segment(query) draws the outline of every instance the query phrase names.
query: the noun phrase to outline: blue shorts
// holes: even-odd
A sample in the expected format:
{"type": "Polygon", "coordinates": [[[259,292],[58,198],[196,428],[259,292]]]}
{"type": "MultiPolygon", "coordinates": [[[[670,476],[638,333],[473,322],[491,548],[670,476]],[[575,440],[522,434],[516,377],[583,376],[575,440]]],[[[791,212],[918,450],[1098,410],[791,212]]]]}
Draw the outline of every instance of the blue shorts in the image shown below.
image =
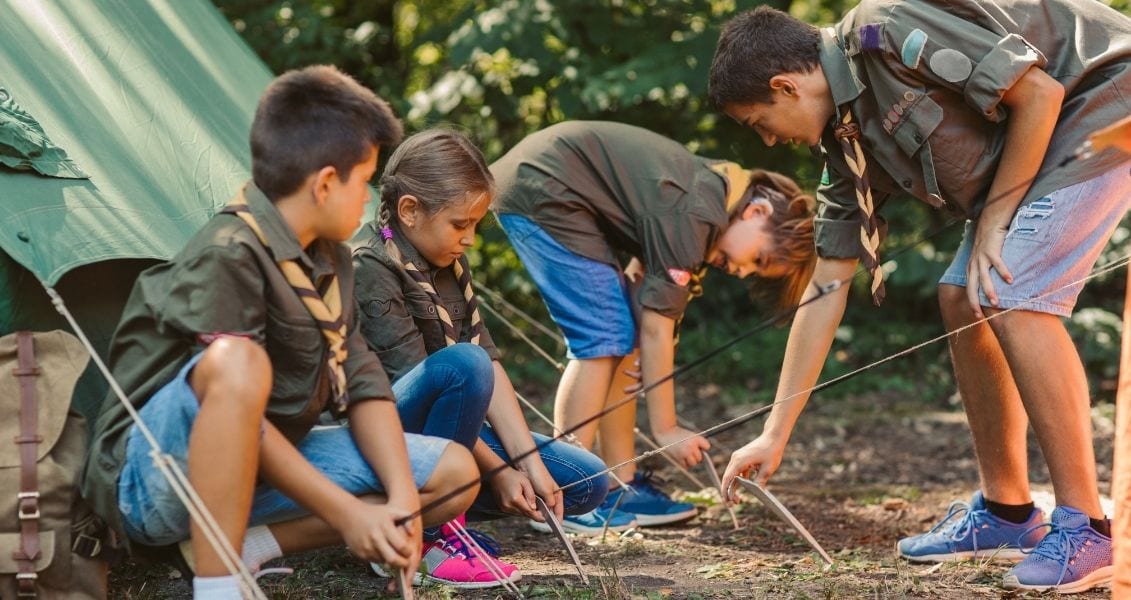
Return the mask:
{"type": "MultiPolygon", "coordinates": [[[[1024,202],[1018,207],[1006,237],[1001,256],[1014,278],[1013,284],[1007,284],[995,270],[991,270],[991,278],[1002,309],[1015,308],[1063,316],[1070,316],[1084,282],[1116,227],[1131,205],[1131,174],[1125,164],[1093,179],[1055,191],[1043,197],[1024,202]]],[[[971,254],[976,222],[968,220],[961,245],[939,283],[967,287],[966,269],[971,254]]],[[[984,292],[980,292],[981,305],[991,306],[984,292]]]]}
{"type": "MultiPolygon", "coordinates": [[[[147,441],[135,425],[131,425],[127,435],[125,460],[119,477],[118,502],[125,529],[131,540],[147,545],[158,546],[176,543],[189,537],[190,519],[188,512],[153,462],[147,441]]],[[[202,354],[198,354],[184,366],[177,376],[153,395],[140,411],[141,419],[151,431],[164,452],[172,456],[186,475],[189,438],[200,405],[187,379],[202,354]]],[[[317,469],[338,486],[356,496],[383,492],[383,485],[356,446],[347,426],[315,427],[298,445],[298,451],[317,469]]],[[[249,526],[291,520],[311,513],[306,509],[270,486],[259,484],[254,491],[249,526]]],[[[431,476],[450,440],[420,435],[404,434],[414,480],[419,489],[431,476]]]]}
{"type": "Polygon", "coordinates": [[[516,252],[539,289],[552,318],[562,331],[566,339],[569,358],[584,359],[613,356],[618,357],[631,354],[636,345],[637,332],[627,285],[622,271],[610,265],[581,256],[566,248],[530,219],[516,214],[498,214],[497,218],[516,252]]]}

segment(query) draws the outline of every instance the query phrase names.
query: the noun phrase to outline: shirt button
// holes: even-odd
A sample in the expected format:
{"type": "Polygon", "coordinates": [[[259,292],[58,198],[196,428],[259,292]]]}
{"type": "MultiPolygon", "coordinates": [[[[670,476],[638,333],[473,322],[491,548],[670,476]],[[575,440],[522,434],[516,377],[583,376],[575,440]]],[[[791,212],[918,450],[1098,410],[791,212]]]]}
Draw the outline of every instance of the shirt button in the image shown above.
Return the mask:
{"type": "Polygon", "coordinates": [[[429,314],[433,314],[437,311],[436,310],[434,306],[430,306],[426,309],[429,314]]]}
{"type": "Polygon", "coordinates": [[[902,186],[908,189],[912,187],[913,183],[911,179],[907,178],[902,181],[902,186]]]}
{"type": "Polygon", "coordinates": [[[920,133],[915,133],[917,134],[914,134],[913,138],[916,143],[921,143],[923,142],[923,138],[920,133]]]}

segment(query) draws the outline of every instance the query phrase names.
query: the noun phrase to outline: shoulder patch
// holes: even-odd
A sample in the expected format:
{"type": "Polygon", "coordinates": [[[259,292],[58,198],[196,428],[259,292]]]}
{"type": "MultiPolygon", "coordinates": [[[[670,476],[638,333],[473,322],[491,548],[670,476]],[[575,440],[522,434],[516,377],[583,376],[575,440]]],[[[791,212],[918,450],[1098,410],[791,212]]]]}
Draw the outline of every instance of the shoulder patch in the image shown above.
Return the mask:
{"type": "Polygon", "coordinates": [[[901,50],[901,59],[904,65],[912,69],[918,68],[925,44],[928,38],[927,34],[921,30],[916,28],[910,32],[904,41],[901,50]]]}
{"type": "Polygon", "coordinates": [[[868,24],[858,28],[857,32],[859,39],[860,49],[866,51],[871,51],[882,50],[883,43],[882,34],[883,25],[879,24],[868,24]]]}
{"type": "Polygon", "coordinates": [[[942,79],[952,83],[958,83],[968,79],[973,69],[973,63],[966,55],[959,51],[947,48],[936,51],[929,60],[930,69],[942,79]]]}
{"type": "Polygon", "coordinates": [[[667,273],[673,282],[680,286],[686,287],[689,283],[691,278],[691,273],[684,270],[673,268],[668,268],[667,273]]]}

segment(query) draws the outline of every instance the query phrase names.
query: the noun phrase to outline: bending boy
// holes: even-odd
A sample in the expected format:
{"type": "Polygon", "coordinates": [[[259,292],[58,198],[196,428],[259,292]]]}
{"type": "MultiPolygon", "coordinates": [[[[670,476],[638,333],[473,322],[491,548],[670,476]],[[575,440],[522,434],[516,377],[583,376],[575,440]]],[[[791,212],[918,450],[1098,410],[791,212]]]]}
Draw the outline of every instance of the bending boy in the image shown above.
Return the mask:
{"type": "MultiPolygon", "coordinates": [[[[1082,364],[1060,319],[1070,314],[1085,277],[1131,201],[1131,178],[1125,157],[1111,150],[1088,160],[1069,161],[1090,133],[1131,112],[1131,20],[1098,3],[1081,0],[955,0],[947,3],[865,0],[833,27],[820,30],[777,11],[759,8],[734,18],[723,31],[711,69],[710,97],[726,114],[757,132],[768,146],[782,140],[822,147],[828,176],[817,192],[821,204],[816,225],[818,260],[808,298],[822,285],[850,279],[859,259],[873,274],[873,293],[878,302],[883,292],[876,210],[890,194],[905,192],[929,204],[968,215],[965,238],[939,285],[939,301],[947,331],[964,330],[949,338],[952,359],[974,440],[982,485],[970,503],[925,534],[899,541],[899,553],[910,560],[928,561],[985,556],[1026,559],[1005,575],[1006,587],[1080,592],[1111,578],[1111,539],[1098,499],[1087,386],[1082,364]],[[1058,505],[1047,525],[1031,501],[1026,462],[1026,427],[1031,423],[1048,465],[1058,505]]],[[[734,454],[723,481],[754,470],[763,482],[779,467],[786,442],[817,378],[845,308],[848,285],[799,310],[791,331],[776,398],[795,398],[774,407],[761,436],[734,454]]]]}
{"type": "MultiPolygon", "coordinates": [[[[650,131],[620,123],[575,121],[557,124],[527,137],[491,166],[497,185],[495,208],[502,227],[540,291],[552,317],[566,337],[570,359],[557,390],[554,416],[558,429],[569,430],[625,396],[622,384],[614,384],[618,365],[639,346],[643,383],[649,385],[673,372],[675,331],[691,296],[701,290],[701,273],[708,263],[738,277],[784,279],[783,303],[795,302],[813,267],[811,202],[788,177],[759,170],[748,171],[732,163],[695,156],[678,143],[650,131]],[[631,291],[620,259],[635,256],[644,269],[638,288],[631,291]]],[[[688,438],[668,451],[686,467],[699,463],[710,442],[677,425],[674,385],[670,379],[647,392],[648,422],[657,441],[664,446],[688,438]]],[[[630,463],[617,468],[617,476],[630,483],[631,493],[620,503],[620,510],[634,514],[639,525],[658,525],[688,519],[696,514],[693,505],[674,502],[630,463]]],[[[601,455],[607,464],[617,465],[634,457],[635,402],[575,431],[579,440],[588,447],[599,434],[601,455]]],[[[617,502],[622,490],[614,489],[605,500],[605,511],[617,502]]]]}
{"type": "MultiPolygon", "coordinates": [[[[253,179],[169,261],[145,271],[137,280],[112,344],[110,362],[114,374],[165,451],[186,467],[189,479],[231,543],[254,573],[262,562],[290,552],[345,542],[357,556],[414,570],[420,556],[422,526],[419,517],[401,528],[394,523],[465,481],[475,467],[468,452],[446,440],[402,433],[388,379],[357,330],[350,252],[343,243],[359,225],[370,194],[368,183],[376,170],[379,148],[399,142],[402,128],[384,101],[332,67],[312,67],[284,74],[271,84],[259,102],[251,133],[253,179]],[[350,427],[311,429],[326,408],[349,414],[350,427]]],[[[195,597],[240,598],[237,585],[150,459],[148,444],[115,397],[109,397],[99,417],[82,487],[98,512],[130,543],[146,546],[171,545],[191,537],[195,597]]],[[[477,492],[472,489],[424,515],[425,522],[442,522],[465,510],[477,492]]]]}

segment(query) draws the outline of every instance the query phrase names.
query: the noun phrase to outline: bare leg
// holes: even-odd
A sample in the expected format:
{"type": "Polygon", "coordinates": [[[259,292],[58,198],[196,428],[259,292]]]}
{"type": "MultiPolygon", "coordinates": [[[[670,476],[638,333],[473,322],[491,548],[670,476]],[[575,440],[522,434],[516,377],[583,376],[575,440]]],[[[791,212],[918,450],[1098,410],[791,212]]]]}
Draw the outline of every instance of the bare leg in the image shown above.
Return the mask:
{"type": "Polygon", "coordinates": [[[1010,368],[1049,469],[1058,505],[1070,506],[1098,519],[1103,517],[1098,495],[1089,395],[1086,378],[1081,360],[1060,318],[1050,314],[1027,311],[1012,311],[990,321],[1010,368]]]}
{"type": "MultiPolygon", "coordinates": [[[[972,433],[981,481],[981,487],[986,498],[1004,504],[1025,504],[1031,500],[1028,481],[1026,439],[1028,421],[1011,371],[996,337],[988,323],[982,323],[949,338],[950,352],[960,393],[972,433]]],[[[952,331],[976,321],[966,299],[964,288],[945,284],[939,286],[940,307],[947,331],[952,331]]]]}
{"type": "MultiPolygon", "coordinates": [[[[607,466],[614,466],[635,457],[635,443],[634,430],[636,422],[637,404],[635,399],[604,416],[599,423],[598,435],[600,456],[607,466]]],[[[616,368],[604,404],[606,408],[624,400],[628,396],[623,389],[637,381],[624,373],[627,370],[639,370],[635,364],[640,350],[634,350],[633,354],[625,357],[616,368]]],[[[613,472],[623,481],[631,481],[636,471],[635,463],[628,463],[618,468],[613,472]]]]}
{"type": "MultiPolygon", "coordinates": [[[[191,384],[201,405],[190,435],[188,462],[189,480],[237,553],[241,549],[247,525],[257,470],[261,428],[272,379],[271,365],[265,351],[253,342],[238,338],[223,338],[210,345],[192,372],[191,384]]],[[[214,577],[230,574],[194,521],[191,527],[191,538],[196,571],[199,576],[214,577]]]]}
{"type": "MultiPolygon", "coordinates": [[[[569,430],[574,426],[598,413],[603,409],[606,397],[614,376],[614,370],[621,357],[600,357],[591,359],[573,359],[567,365],[558,387],[555,401],[554,414],[555,426],[560,430],[569,430]]],[[[599,424],[594,420],[573,432],[581,444],[588,448],[592,448],[599,424]]]]}

